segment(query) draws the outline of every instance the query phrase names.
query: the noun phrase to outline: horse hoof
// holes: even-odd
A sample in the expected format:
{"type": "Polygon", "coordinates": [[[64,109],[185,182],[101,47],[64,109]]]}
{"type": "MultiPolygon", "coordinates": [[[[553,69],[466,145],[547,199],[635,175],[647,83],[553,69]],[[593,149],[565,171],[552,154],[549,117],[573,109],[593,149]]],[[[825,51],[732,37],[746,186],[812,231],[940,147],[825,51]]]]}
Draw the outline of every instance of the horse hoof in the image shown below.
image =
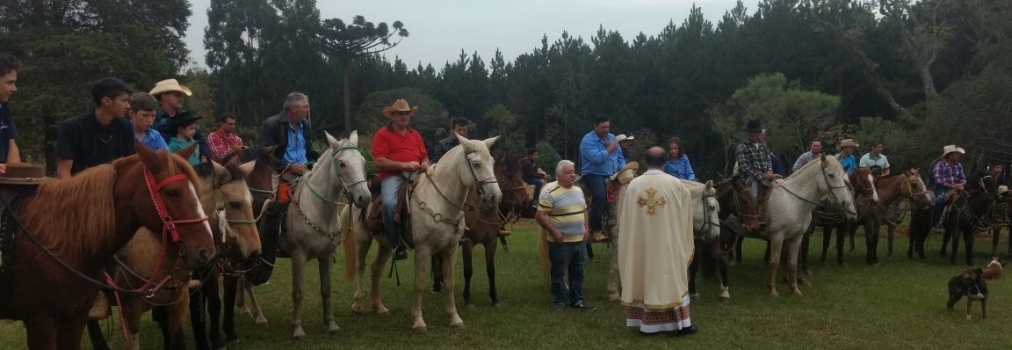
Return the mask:
{"type": "Polygon", "coordinates": [[[417,324],[413,326],[413,330],[417,332],[423,333],[427,332],[427,327],[425,323],[420,323],[422,324],[417,324]]]}
{"type": "Polygon", "coordinates": [[[796,296],[803,296],[803,295],[800,289],[794,289],[793,294],[796,296]]]}
{"type": "Polygon", "coordinates": [[[357,304],[353,304],[351,308],[351,312],[355,315],[361,315],[362,313],[362,307],[357,304]]]}
{"type": "Polygon", "coordinates": [[[463,322],[461,321],[458,323],[451,323],[450,326],[451,328],[464,329],[465,327],[463,322]]]}
{"type": "Polygon", "coordinates": [[[328,329],[327,334],[330,335],[335,335],[340,334],[341,330],[338,326],[336,326],[336,325],[328,329]]]}
{"type": "Polygon", "coordinates": [[[770,296],[773,297],[779,297],[777,290],[773,289],[771,289],[770,292],[770,296]]]}
{"type": "Polygon", "coordinates": [[[301,340],[305,338],[306,336],[306,334],[301,330],[296,330],[293,335],[292,338],[294,340],[301,340]]]}
{"type": "Polygon", "coordinates": [[[502,304],[499,302],[493,302],[491,306],[493,307],[491,308],[497,309],[501,308],[502,304]]]}
{"type": "Polygon", "coordinates": [[[255,321],[255,325],[267,327],[268,325],[268,321],[262,316],[258,317],[257,317],[255,321]]]}
{"type": "Polygon", "coordinates": [[[252,313],[250,309],[248,308],[237,308],[237,312],[236,313],[240,315],[248,315],[251,317],[252,317],[252,313]]]}
{"type": "Polygon", "coordinates": [[[474,312],[476,309],[475,305],[473,304],[469,304],[465,305],[466,310],[470,312],[474,312]]]}

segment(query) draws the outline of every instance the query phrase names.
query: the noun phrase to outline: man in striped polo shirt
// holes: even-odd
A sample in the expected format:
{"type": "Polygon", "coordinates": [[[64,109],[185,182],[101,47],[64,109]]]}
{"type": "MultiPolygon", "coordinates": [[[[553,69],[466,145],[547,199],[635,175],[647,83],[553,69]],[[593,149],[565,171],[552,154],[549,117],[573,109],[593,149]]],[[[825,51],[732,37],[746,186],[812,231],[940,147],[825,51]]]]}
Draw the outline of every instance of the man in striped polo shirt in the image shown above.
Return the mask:
{"type": "Polygon", "coordinates": [[[586,258],[586,241],[589,230],[589,222],[586,210],[586,201],[582,190],[574,185],[577,177],[574,167],[574,163],[568,160],[561,160],[556,167],[557,181],[547,184],[541,193],[536,219],[548,234],[549,248],[549,256],[551,263],[551,289],[555,311],[565,310],[567,304],[571,307],[588,310],[595,309],[586,304],[583,297],[584,269],[586,258]],[[568,289],[565,279],[568,270],[568,289]]]}

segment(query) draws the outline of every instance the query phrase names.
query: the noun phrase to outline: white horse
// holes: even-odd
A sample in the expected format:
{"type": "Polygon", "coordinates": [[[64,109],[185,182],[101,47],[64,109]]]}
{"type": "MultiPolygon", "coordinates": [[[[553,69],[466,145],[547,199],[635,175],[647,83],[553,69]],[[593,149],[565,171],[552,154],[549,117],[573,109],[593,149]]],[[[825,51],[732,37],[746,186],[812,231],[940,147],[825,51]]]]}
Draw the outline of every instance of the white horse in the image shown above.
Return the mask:
{"type": "MultiPolygon", "coordinates": [[[[426,286],[427,276],[433,255],[440,257],[444,280],[444,294],[451,327],[462,327],[463,323],[458,314],[454,299],[455,265],[457,248],[465,229],[463,208],[468,191],[475,188],[481,199],[481,206],[487,208],[496,206],[502,197],[494,172],[495,159],[488,152],[499,136],[481,141],[471,140],[455,135],[460,144],[447,152],[440,160],[439,164],[429,169],[428,174],[421,174],[415,182],[407,204],[410,219],[411,242],[415,251],[414,296],[412,310],[414,330],[424,331],[427,327],[422,316],[421,305],[426,286]]],[[[379,284],[384,266],[391,254],[393,246],[381,232],[369,232],[359,220],[352,220],[350,227],[354,233],[357,250],[352,247],[351,240],[345,247],[346,258],[356,257],[354,271],[348,271],[349,275],[354,274],[356,286],[352,311],[357,314],[361,314],[363,294],[362,281],[364,274],[365,260],[374,238],[378,241],[380,248],[372,266],[371,292],[372,306],[377,313],[384,314],[389,312],[382,302],[379,289],[379,284]]],[[[360,210],[352,209],[352,217],[364,217],[360,210]]],[[[353,268],[348,263],[346,268],[353,268]]]]}
{"type": "MultiPolygon", "coordinates": [[[[693,229],[695,238],[704,242],[719,242],[720,232],[720,221],[718,216],[719,206],[711,180],[703,184],[695,181],[681,180],[682,184],[688,188],[692,197],[693,211],[693,229]]],[[[611,258],[607,290],[609,301],[616,301],[620,299],[621,280],[618,265],[618,234],[620,230],[620,225],[616,225],[612,231],[610,252],[611,258]]],[[[726,278],[724,278],[721,296],[727,295],[726,278]]],[[[623,187],[616,202],[620,202],[625,193],[627,188],[623,187]]],[[[609,214],[614,215],[617,209],[609,214]]]]}
{"type": "Polygon", "coordinates": [[[781,252],[785,242],[788,246],[788,282],[795,295],[802,295],[798,285],[798,253],[805,233],[812,221],[812,210],[819,205],[821,201],[841,208],[847,220],[854,220],[857,215],[853,197],[848,190],[846,183],[847,174],[836,157],[826,157],[824,153],[820,159],[810,162],[786,179],[776,181],[765,204],[766,208],[764,218],[768,228],[760,234],[771,243],[768,286],[771,296],[778,296],[776,285],[776,277],[781,259],[781,252]]]}
{"type": "Polygon", "coordinates": [[[305,263],[310,259],[319,260],[319,270],[323,317],[329,333],[333,334],[340,330],[334,318],[330,303],[331,275],[335,250],[342,240],[342,227],[339,203],[345,191],[349,192],[352,203],[361,208],[369,204],[370,196],[365,177],[365,159],[357,146],[358,140],[357,131],[352,131],[348,139],[337,141],[329,132],[326,136],[329,146],[321,155],[312,171],[306,173],[292,188],[292,201],[287,211],[286,230],[279,240],[280,247],[291,255],[292,262],[293,338],[305,338],[300,315],[303,305],[303,278],[305,263]]]}

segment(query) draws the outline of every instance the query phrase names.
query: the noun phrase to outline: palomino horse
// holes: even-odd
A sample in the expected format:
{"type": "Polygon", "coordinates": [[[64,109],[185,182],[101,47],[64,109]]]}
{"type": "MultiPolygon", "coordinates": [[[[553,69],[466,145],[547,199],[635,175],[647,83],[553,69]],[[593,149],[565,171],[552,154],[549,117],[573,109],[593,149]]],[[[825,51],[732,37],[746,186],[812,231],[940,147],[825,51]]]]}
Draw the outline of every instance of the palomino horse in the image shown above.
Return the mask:
{"type": "MultiPolygon", "coordinates": [[[[522,210],[518,207],[527,202],[527,193],[522,171],[517,162],[508,156],[503,156],[496,163],[494,171],[500,188],[504,196],[498,207],[469,210],[465,212],[466,229],[464,233],[465,241],[461,243],[464,268],[465,285],[463,294],[466,308],[474,309],[474,302],[471,291],[471,281],[473,274],[473,250],[476,245],[480,244],[484,247],[487,277],[489,282],[489,293],[493,307],[499,307],[500,303],[497,292],[495,274],[495,257],[500,229],[505,223],[505,217],[504,212],[508,213],[514,210],[522,210]]],[[[439,259],[434,258],[432,271],[433,277],[433,293],[441,293],[443,277],[439,259]]],[[[468,193],[467,202],[469,207],[478,208],[480,199],[474,191],[468,193]]]]}
{"type": "MultiPolygon", "coordinates": [[[[216,253],[211,231],[197,195],[200,182],[185,159],[164,151],[154,152],[137,143],[137,154],[86,170],[69,179],[44,183],[24,201],[15,218],[18,235],[14,236],[13,269],[9,275],[3,276],[0,291],[0,318],[23,320],[27,331],[28,349],[79,349],[92,300],[101,287],[107,287],[102,281],[105,264],[134,237],[138,229],[145,227],[162,235],[167,247],[179,247],[184,265],[191,269],[206,265],[216,253]]],[[[158,286],[146,285],[136,290],[114,289],[122,293],[155,293],[158,286]]]]}
{"type": "MultiPolygon", "coordinates": [[[[141,315],[149,309],[154,309],[155,319],[161,324],[164,337],[165,349],[184,349],[186,313],[189,302],[189,289],[187,285],[192,271],[184,266],[178,257],[178,248],[170,246],[165,251],[164,257],[159,255],[163,242],[148,229],[142,228],[114,258],[116,263],[109,270],[117,285],[133,288],[148,283],[164,285],[159,291],[150,296],[123,294],[118,301],[123,321],[128,333],[123,349],[139,349],[139,338],[141,315]]],[[[209,218],[216,242],[222,242],[218,249],[218,259],[227,258],[239,261],[257,261],[260,257],[260,243],[251,206],[251,198],[244,177],[253,169],[254,163],[250,162],[241,166],[231,165],[227,167],[212,162],[194,167],[202,182],[200,197],[203,208],[216,214],[209,218]]],[[[97,326],[97,321],[89,321],[89,334],[95,349],[108,349],[101,331],[93,332],[92,327],[97,326]]]]}
{"type": "Polygon", "coordinates": [[[252,292],[252,285],[247,279],[254,280],[258,285],[266,282],[273,270],[273,264],[277,255],[277,242],[279,225],[264,225],[264,207],[273,196],[272,187],[272,176],[276,173],[275,169],[283,168],[284,164],[273,157],[271,148],[250,147],[228,155],[223,160],[223,164],[227,167],[239,166],[243,162],[251,162],[255,165],[245,177],[245,182],[252,199],[252,212],[257,214],[257,221],[256,225],[262,250],[261,258],[251,266],[229,256],[222,256],[218,263],[195,272],[195,278],[203,281],[202,286],[192,293],[190,303],[191,322],[198,350],[207,350],[212,348],[221,348],[230,343],[238,341],[235,325],[233,307],[236,303],[237,287],[240,282],[251,297],[253,312],[257,324],[267,324],[252,292]],[[223,280],[224,290],[224,311],[222,307],[222,300],[219,279],[223,280]],[[223,310],[224,318],[220,318],[223,310]]]}
{"type": "MultiPolygon", "coordinates": [[[[483,141],[469,140],[455,134],[460,144],[447,152],[441,159],[438,165],[419,175],[407,200],[410,239],[408,243],[415,249],[414,298],[412,307],[413,329],[423,331],[427,328],[422,316],[421,305],[427,278],[426,274],[433,254],[440,258],[444,276],[446,311],[450,319],[450,326],[462,327],[463,323],[458,314],[454,297],[454,277],[457,246],[465,231],[464,209],[468,191],[475,189],[480,196],[482,208],[496,207],[502,196],[493,169],[495,162],[488,150],[499,137],[494,137],[483,141]]],[[[374,310],[382,315],[389,312],[383,304],[379,289],[379,284],[383,268],[396,243],[387,241],[381,230],[369,232],[361,221],[354,220],[349,226],[356,237],[345,245],[346,258],[355,256],[356,262],[353,270],[351,264],[347,265],[349,275],[354,271],[356,285],[352,312],[360,314],[363,308],[363,284],[365,261],[373,239],[379,242],[379,250],[371,268],[371,300],[374,310]]],[[[351,209],[351,217],[364,218],[371,214],[359,209],[351,209]]]]}
{"type": "Polygon", "coordinates": [[[797,272],[798,255],[803,238],[812,221],[812,211],[823,199],[828,197],[831,204],[840,206],[848,219],[853,220],[857,215],[853,198],[847,188],[845,179],[847,174],[836,158],[822,155],[819,160],[812,161],[787,178],[776,182],[765,204],[766,208],[764,216],[767,227],[762,237],[770,242],[771,248],[769,263],[768,289],[772,296],[777,296],[776,281],[782,250],[786,243],[788,250],[788,265],[789,283],[794,294],[801,295],[801,291],[798,287],[798,276],[797,272]]]}
{"type": "MultiPolygon", "coordinates": [[[[959,238],[954,236],[956,230],[962,234],[966,247],[966,266],[973,266],[973,252],[975,233],[978,228],[990,228],[987,222],[991,209],[995,204],[995,194],[982,190],[974,190],[966,191],[960,190],[952,200],[948,213],[943,222],[944,232],[943,241],[940,252],[942,256],[946,256],[946,247],[951,237],[952,240],[952,251],[950,256],[950,263],[956,266],[956,255],[959,245],[959,238]]],[[[994,178],[988,177],[981,180],[986,182],[981,188],[994,189],[994,178]]]]}
{"type": "Polygon", "coordinates": [[[337,333],[340,329],[334,319],[330,301],[332,270],[335,250],[342,240],[342,232],[339,203],[346,190],[354,205],[360,208],[367,207],[371,197],[365,176],[365,159],[357,146],[358,140],[357,131],[352,131],[348,139],[338,140],[326,133],[329,149],[323,152],[313,170],[307,173],[292,188],[292,201],[288,209],[284,232],[281,236],[280,247],[290,254],[292,261],[293,338],[299,339],[305,337],[300,315],[303,305],[304,268],[307,260],[318,259],[323,317],[329,333],[337,333]]]}

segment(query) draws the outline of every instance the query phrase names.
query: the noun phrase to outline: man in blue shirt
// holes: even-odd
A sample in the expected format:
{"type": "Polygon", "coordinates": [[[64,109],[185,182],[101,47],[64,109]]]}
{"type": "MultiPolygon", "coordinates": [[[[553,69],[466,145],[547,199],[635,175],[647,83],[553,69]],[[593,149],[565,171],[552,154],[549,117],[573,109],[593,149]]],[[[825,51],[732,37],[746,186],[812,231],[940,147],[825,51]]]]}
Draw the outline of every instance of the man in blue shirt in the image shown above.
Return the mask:
{"type": "MultiPolygon", "coordinates": [[[[312,148],[310,124],[308,118],[310,107],[308,97],[304,94],[297,92],[292,92],[287,96],[283,106],[285,111],[265,120],[258,130],[258,145],[262,147],[276,146],[273,152],[274,156],[283,161],[286,165],[285,175],[286,181],[291,181],[308,171],[307,163],[317,158],[318,154],[312,148]]],[[[278,201],[287,201],[287,184],[282,180],[278,201]]]]}
{"type": "Polygon", "coordinates": [[[855,148],[859,146],[853,139],[844,139],[839,142],[838,147],[840,152],[837,156],[842,166],[846,171],[847,174],[853,173],[857,167],[857,163],[853,154],[855,148]]]}
{"type": "Polygon", "coordinates": [[[20,163],[19,149],[15,140],[19,137],[18,129],[13,120],[13,116],[7,101],[16,90],[17,73],[21,66],[21,62],[13,56],[0,53],[0,174],[4,173],[6,169],[6,164],[13,163],[20,163]]]}
{"type": "Polygon", "coordinates": [[[607,195],[605,185],[606,179],[611,176],[619,169],[615,167],[619,162],[620,151],[616,137],[610,133],[610,121],[608,117],[603,115],[598,115],[594,121],[594,129],[583,137],[580,145],[581,171],[583,182],[592,195],[589,221],[591,230],[595,241],[603,241],[607,239],[602,230],[604,216],[608,209],[607,195]]]}

